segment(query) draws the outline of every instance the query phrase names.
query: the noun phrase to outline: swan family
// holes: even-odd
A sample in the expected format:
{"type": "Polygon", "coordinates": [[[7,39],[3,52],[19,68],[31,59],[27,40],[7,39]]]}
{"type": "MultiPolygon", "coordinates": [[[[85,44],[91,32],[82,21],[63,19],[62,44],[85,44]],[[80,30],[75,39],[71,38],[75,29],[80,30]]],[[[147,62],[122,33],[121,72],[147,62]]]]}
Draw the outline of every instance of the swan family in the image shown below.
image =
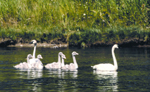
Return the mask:
{"type": "MultiPolygon", "coordinates": [[[[72,71],[76,71],[78,68],[78,64],[75,57],[77,55],[78,55],[80,54],[75,51],[72,52],[72,56],[73,62],[69,64],[65,64],[65,62],[64,62],[66,58],[65,54],[62,53],[64,52],[59,52],[58,55],[58,61],[56,62],[49,63],[44,66],[41,60],[42,59],[43,59],[42,55],[41,54],[37,55],[37,59],[35,56],[36,56],[36,50],[37,42],[36,40],[32,40],[31,43],[32,45],[33,43],[34,47],[33,54],[28,54],[27,57],[27,62],[25,62],[15,65],[14,68],[19,69],[43,69],[45,67],[46,69],[53,70],[57,70],[72,71]]],[[[116,71],[118,68],[117,62],[114,52],[115,49],[119,47],[118,46],[117,44],[114,44],[111,51],[112,53],[113,62],[114,64],[107,63],[97,64],[93,66],[90,66],[94,69],[92,70],[101,71],[116,71]]]]}
{"type": "Polygon", "coordinates": [[[33,40],[29,43],[31,44],[35,45],[34,46],[33,54],[28,54],[27,57],[27,62],[25,62],[15,65],[14,68],[19,69],[43,69],[45,67],[46,69],[55,70],[61,69],[64,70],[69,71],[73,71],[78,69],[78,65],[76,60],[75,55],[78,55],[78,53],[74,51],[72,53],[73,63],[67,64],[64,63],[64,59],[66,59],[66,56],[61,52],[58,53],[58,61],[56,62],[49,63],[44,66],[41,60],[39,59],[43,59],[42,55],[41,54],[37,55],[37,59],[36,56],[35,58],[36,52],[37,41],[35,40],[33,40]]]}

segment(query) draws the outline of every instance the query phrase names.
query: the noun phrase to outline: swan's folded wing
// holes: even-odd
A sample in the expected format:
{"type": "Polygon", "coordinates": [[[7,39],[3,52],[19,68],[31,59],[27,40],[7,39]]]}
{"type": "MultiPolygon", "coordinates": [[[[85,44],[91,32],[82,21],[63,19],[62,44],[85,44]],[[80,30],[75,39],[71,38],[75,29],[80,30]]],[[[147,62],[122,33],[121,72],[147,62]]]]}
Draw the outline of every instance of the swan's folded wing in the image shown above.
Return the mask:
{"type": "Polygon", "coordinates": [[[114,65],[107,63],[105,64],[100,64],[93,66],[93,69],[105,71],[106,70],[115,70],[115,69],[114,65]]]}
{"type": "Polygon", "coordinates": [[[37,60],[38,63],[42,65],[43,65],[42,61],[41,60],[37,60]]]}

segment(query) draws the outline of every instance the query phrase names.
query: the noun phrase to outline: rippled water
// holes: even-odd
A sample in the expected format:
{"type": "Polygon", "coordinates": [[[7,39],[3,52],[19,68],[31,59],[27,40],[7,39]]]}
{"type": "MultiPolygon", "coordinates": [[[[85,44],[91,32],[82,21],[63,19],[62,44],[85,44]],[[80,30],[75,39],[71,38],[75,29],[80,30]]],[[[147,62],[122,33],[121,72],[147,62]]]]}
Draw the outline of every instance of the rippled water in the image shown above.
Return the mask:
{"type": "Polygon", "coordinates": [[[79,67],[78,71],[74,72],[55,71],[51,71],[46,69],[44,69],[40,71],[36,70],[28,71],[18,70],[14,68],[13,67],[13,66],[22,62],[26,61],[26,58],[27,54],[32,53],[33,49],[34,48],[0,48],[0,91],[20,91],[24,92],[29,91],[33,91],[40,92],[45,91],[76,92],[82,91],[83,92],[91,91],[96,92],[100,91],[101,92],[105,91],[104,92],[108,91],[109,92],[113,91],[118,92],[123,91],[127,92],[132,91],[150,91],[150,71],[149,73],[150,67],[150,48],[120,48],[115,50],[116,56],[118,62],[118,66],[119,68],[117,72],[102,73],[98,71],[93,71],[91,67],[89,66],[94,65],[100,63],[112,63],[111,48],[112,47],[101,47],[97,48],[88,48],[84,49],[72,48],[61,48],[57,49],[45,48],[37,48],[37,54],[42,54],[43,58],[42,62],[43,62],[44,65],[51,62],[57,61],[57,55],[59,51],[61,51],[65,54],[67,59],[66,58],[65,63],[71,63],[72,59],[71,55],[72,51],[76,51],[80,54],[76,57],[79,67]]]}

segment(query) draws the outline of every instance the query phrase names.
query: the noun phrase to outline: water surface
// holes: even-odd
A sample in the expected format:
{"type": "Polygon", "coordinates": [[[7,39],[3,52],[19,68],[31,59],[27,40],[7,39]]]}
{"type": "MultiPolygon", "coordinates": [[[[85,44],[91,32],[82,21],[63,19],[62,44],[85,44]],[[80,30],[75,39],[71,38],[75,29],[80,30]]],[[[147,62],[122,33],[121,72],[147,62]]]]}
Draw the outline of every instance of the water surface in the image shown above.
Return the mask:
{"type": "Polygon", "coordinates": [[[37,54],[41,54],[43,56],[43,60],[42,61],[44,65],[51,62],[57,61],[58,57],[58,52],[62,51],[66,56],[67,59],[64,62],[68,64],[72,62],[72,58],[71,54],[73,50],[79,53],[80,54],[76,57],[79,67],[78,71],[74,72],[54,71],[47,70],[47,69],[31,71],[18,70],[12,67],[15,65],[26,61],[27,54],[31,53],[32,55],[33,48],[0,48],[0,91],[23,91],[21,92],[32,91],[40,92],[44,91],[73,92],[86,91],[84,92],[91,91],[96,92],[101,91],[99,92],[104,91],[104,92],[109,91],[114,91],[116,92],[123,91],[127,92],[132,91],[150,91],[150,76],[149,78],[150,72],[149,73],[150,67],[150,62],[149,64],[150,58],[150,48],[120,48],[115,50],[116,57],[118,62],[118,67],[119,67],[117,72],[102,73],[98,71],[94,71],[90,66],[101,63],[113,63],[112,60],[111,51],[111,47],[101,47],[97,48],[88,48],[84,49],[74,48],[60,48],[56,49],[46,48],[37,48],[37,54]]]}

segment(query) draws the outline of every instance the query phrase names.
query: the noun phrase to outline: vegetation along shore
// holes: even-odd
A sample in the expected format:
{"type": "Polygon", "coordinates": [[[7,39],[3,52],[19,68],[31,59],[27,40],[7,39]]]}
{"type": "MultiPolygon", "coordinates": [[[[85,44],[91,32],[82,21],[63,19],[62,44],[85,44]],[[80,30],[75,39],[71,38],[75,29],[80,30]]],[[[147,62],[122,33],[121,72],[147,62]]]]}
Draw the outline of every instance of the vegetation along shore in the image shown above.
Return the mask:
{"type": "Polygon", "coordinates": [[[141,46],[150,45],[150,4],[149,0],[87,0],[31,0],[1,0],[0,3],[0,46],[6,47],[7,46],[21,46],[26,44],[32,40],[32,39],[36,39],[41,45],[46,46],[65,46],[63,47],[70,46],[78,46],[83,47],[100,46],[111,45],[117,42],[121,46],[141,46]]]}

